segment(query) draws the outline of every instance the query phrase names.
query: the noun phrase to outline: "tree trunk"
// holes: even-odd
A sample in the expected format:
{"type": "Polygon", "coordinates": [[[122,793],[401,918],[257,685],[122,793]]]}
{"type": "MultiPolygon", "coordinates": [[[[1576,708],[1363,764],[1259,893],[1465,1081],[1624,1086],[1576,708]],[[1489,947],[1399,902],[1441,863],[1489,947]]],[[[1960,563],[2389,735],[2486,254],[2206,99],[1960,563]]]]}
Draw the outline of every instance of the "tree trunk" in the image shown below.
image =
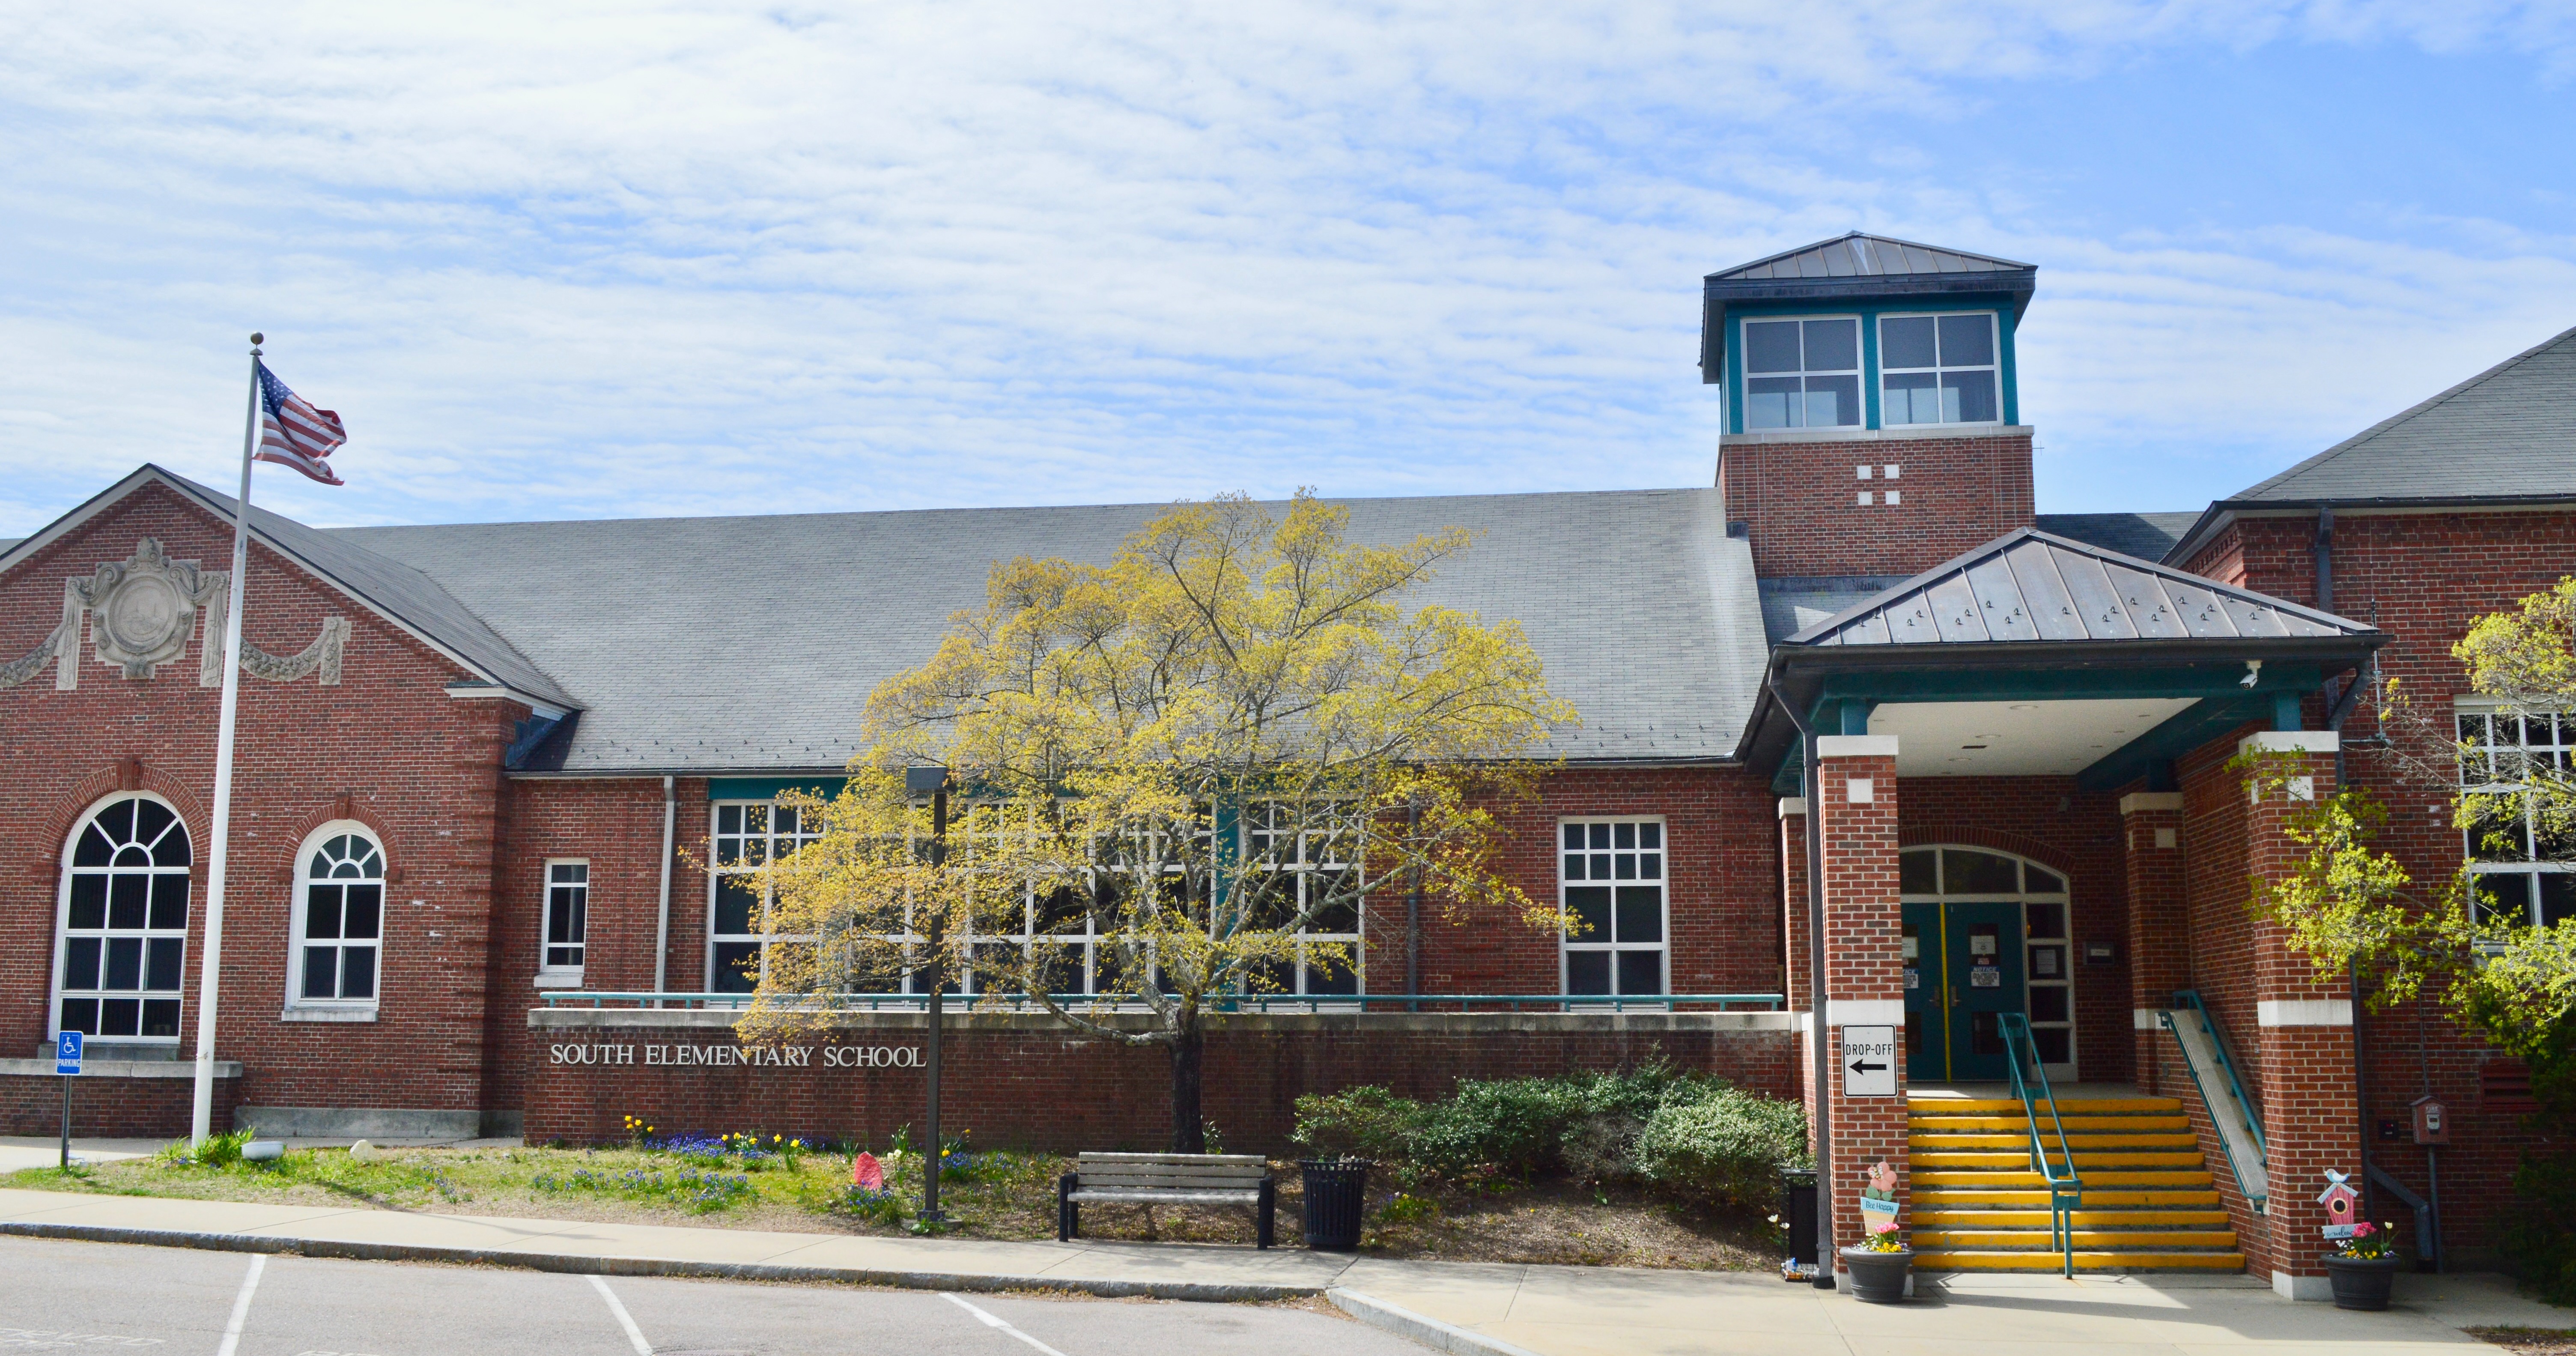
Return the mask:
{"type": "Polygon", "coordinates": [[[1172,1121],[1169,1152],[1191,1154],[1206,1153],[1202,1102],[1203,1032],[1195,1022],[1187,1022],[1170,1045],[1172,1121]]]}

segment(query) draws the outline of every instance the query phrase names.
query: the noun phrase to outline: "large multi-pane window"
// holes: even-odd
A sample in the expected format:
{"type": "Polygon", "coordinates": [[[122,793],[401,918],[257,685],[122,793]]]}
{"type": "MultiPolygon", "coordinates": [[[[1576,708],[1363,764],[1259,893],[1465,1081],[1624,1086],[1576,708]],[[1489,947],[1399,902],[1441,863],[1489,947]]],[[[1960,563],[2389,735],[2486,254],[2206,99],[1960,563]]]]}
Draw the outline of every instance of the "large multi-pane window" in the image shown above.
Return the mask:
{"type": "Polygon", "coordinates": [[[1567,922],[1562,948],[1564,992],[1570,995],[1649,995],[1667,992],[1668,917],[1665,824],[1659,819],[1620,819],[1561,820],[1560,887],[1562,912],[1567,922]]]}
{"type": "Polygon", "coordinates": [[[546,863],[547,882],[544,906],[541,976],[562,979],[577,979],[584,968],[586,951],[587,897],[589,885],[589,862],[581,860],[556,860],[546,863]]]}
{"type": "Polygon", "coordinates": [[[188,833],[173,811],[158,799],[128,795],[96,810],[76,832],[62,884],[62,928],[57,962],[58,1028],[100,1037],[175,1042],[178,1036],[192,858],[188,833]]]}
{"type": "Polygon", "coordinates": [[[1271,881],[1252,910],[1249,925],[1260,930],[1284,929],[1297,919],[1297,960],[1267,966],[1253,987],[1254,992],[1317,995],[1351,995],[1361,992],[1362,915],[1358,867],[1345,847],[1345,833],[1298,823],[1289,806],[1256,805],[1244,813],[1242,849],[1248,862],[1268,867],[1271,881]]]}
{"type": "Polygon", "coordinates": [[[385,862],[381,847],[366,830],[351,824],[328,825],[307,843],[299,871],[295,942],[290,1001],[297,1004],[371,1008],[378,1000],[384,905],[385,862]]]}
{"type": "Polygon", "coordinates": [[[1988,311],[1957,314],[1883,317],[1879,322],[1882,387],[1882,425],[1887,426],[1999,422],[1996,316],[1988,311]]]}
{"type": "Polygon", "coordinates": [[[2576,714],[2463,712],[2458,715],[2463,789],[2488,794],[2497,813],[2486,823],[2467,831],[2465,847],[2486,908],[2550,926],[2576,912],[2576,844],[2551,831],[2537,798],[2526,789],[2536,775],[2567,777],[2576,747],[2576,714]]]}
{"type": "Polygon", "coordinates": [[[770,926],[772,900],[765,881],[757,874],[764,865],[819,836],[819,826],[809,824],[798,807],[759,802],[720,802],[713,807],[714,868],[710,882],[708,989],[713,992],[750,992],[757,986],[769,942],[776,939],[770,926]]]}
{"type": "Polygon", "coordinates": [[[1860,330],[1857,318],[1834,318],[1746,321],[1743,326],[1745,383],[1744,426],[1749,430],[1813,427],[1858,426],[1861,422],[1860,330]]]}

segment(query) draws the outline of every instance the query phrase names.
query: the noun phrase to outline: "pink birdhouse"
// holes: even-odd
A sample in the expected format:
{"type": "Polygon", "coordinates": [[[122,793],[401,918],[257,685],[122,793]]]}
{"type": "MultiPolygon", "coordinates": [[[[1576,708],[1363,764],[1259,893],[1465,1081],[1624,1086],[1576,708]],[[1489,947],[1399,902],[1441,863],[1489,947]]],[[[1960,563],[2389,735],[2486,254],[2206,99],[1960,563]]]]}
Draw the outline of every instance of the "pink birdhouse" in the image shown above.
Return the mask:
{"type": "Polygon", "coordinates": [[[2361,1193],[2350,1185],[2344,1173],[2328,1170],[2325,1175],[2330,1185],[2317,1199],[2327,1212],[2330,1229],[2338,1228],[2347,1229],[2354,1224],[2361,1193]]]}

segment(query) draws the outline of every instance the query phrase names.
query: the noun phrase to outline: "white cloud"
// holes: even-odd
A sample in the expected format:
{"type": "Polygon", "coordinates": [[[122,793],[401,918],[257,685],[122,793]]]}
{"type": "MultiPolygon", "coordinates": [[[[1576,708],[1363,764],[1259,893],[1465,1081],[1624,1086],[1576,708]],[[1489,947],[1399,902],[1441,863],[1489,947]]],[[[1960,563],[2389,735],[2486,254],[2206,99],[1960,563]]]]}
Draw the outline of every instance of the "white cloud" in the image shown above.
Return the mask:
{"type": "Polygon", "coordinates": [[[2427,392],[2529,342],[2576,294],[2576,245],[2471,222],[2450,251],[2253,221],[2177,239],[2066,237],[2003,187],[1927,188],[1905,166],[1908,142],[1854,129],[1933,126],[2009,82],[2056,82],[2149,48],[2312,42],[2520,52],[2552,70],[2576,44],[2561,10],[2495,5],[1937,4],[1065,6],[988,2],[864,7],[297,6],[236,18],[180,5],[110,4],[0,18],[0,204],[19,277],[0,330],[16,360],[0,368],[0,534],[32,528],[147,456],[219,480],[236,452],[240,331],[267,328],[279,371],[353,425],[349,492],[263,481],[289,510],[323,521],[1149,499],[1230,489],[1416,493],[1704,482],[1716,404],[1696,383],[1697,278],[1712,267],[1859,226],[2040,260],[2026,399],[2058,446],[2254,447],[2275,458],[2405,391],[2427,392]]]}

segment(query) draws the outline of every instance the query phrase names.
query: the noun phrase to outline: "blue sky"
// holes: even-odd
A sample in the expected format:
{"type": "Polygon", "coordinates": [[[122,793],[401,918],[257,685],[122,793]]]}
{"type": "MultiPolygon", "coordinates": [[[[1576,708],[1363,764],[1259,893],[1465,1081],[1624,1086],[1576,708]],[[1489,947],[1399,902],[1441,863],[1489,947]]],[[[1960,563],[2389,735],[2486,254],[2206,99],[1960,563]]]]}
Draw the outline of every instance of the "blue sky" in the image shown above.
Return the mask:
{"type": "Polygon", "coordinates": [[[1991,3],[1071,5],[1001,0],[926,5],[269,7],[256,23],[181,4],[112,3],[0,11],[0,537],[29,532],[147,458],[221,484],[238,452],[245,332],[265,329],[274,368],[352,427],[341,491],[265,473],[262,499],[318,524],[1174,499],[1220,491],[1409,494],[1706,484],[1718,405],[1693,368],[1701,274],[1855,228],[2038,262],[2041,289],[2022,330],[2024,417],[2039,428],[2043,511],[2197,507],[2576,323],[2576,4],[1991,3]]]}

